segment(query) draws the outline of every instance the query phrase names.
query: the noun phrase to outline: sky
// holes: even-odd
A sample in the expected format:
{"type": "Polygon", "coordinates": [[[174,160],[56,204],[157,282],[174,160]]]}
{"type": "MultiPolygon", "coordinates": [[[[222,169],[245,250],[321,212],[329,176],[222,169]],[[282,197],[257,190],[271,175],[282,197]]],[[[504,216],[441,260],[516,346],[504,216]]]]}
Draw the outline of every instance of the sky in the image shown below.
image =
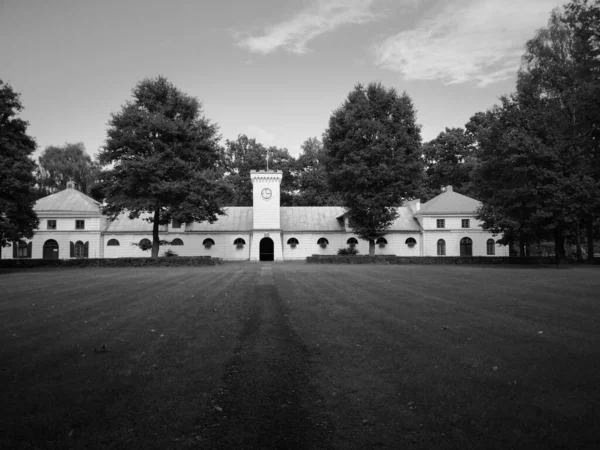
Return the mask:
{"type": "Polygon", "coordinates": [[[20,117],[29,122],[28,132],[37,142],[36,158],[47,146],[82,141],[91,156],[104,144],[108,120],[130,99],[133,87],[144,78],[167,77],[177,88],[201,101],[204,115],[219,126],[223,144],[243,133],[263,144],[286,148],[296,157],[304,140],[322,136],[333,111],[339,107],[358,83],[381,82],[385,87],[408,93],[414,103],[424,142],[431,140],[447,127],[463,127],[474,113],[492,108],[500,96],[514,91],[516,74],[526,41],[534,36],[536,30],[546,25],[551,11],[565,2],[558,0],[117,0],[0,0],[0,78],[20,94],[24,109],[20,117]]]}

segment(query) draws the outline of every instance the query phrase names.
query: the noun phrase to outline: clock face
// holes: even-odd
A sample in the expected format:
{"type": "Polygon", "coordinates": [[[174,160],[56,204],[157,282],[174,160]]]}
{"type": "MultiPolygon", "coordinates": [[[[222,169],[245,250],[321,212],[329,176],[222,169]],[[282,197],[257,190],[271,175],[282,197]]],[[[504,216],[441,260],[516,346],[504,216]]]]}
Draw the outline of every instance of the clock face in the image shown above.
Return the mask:
{"type": "Polygon", "coordinates": [[[261,192],[262,197],[265,199],[270,199],[272,195],[272,191],[268,188],[264,188],[261,192]]]}

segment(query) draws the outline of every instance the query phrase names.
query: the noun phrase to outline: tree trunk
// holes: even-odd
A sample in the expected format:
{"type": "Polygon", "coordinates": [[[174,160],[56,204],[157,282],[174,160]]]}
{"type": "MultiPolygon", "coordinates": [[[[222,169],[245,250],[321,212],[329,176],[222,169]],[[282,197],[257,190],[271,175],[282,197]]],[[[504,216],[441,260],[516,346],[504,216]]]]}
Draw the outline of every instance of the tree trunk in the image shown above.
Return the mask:
{"type": "Polygon", "coordinates": [[[158,258],[159,248],[159,229],[160,211],[158,207],[157,207],[154,213],[153,227],[153,231],[152,254],[152,258],[158,258]]]}
{"type": "Polygon", "coordinates": [[[594,257],[594,241],[593,236],[594,232],[593,227],[593,217],[590,213],[590,216],[588,217],[586,226],[587,230],[587,247],[588,255],[587,257],[588,261],[593,261],[594,257]]]}
{"type": "Polygon", "coordinates": [[[369,254],[370,256],[374,256],[375,254],[375,240],[369,240],[369,254]]]}
{"type": "Polygon", "coordinates": [[[525,241],[524,234],[521,232],[520,231],[519,238],[519,255],[520,257],[524,257],[525,255],[525,241]]]}
{"type": "Polygon", "coordinates": [[[555,230],[555,253],[557,261],[561,258],[564,258],[565,256],[564,238],[562,229],[557,227],[555,230]]]}
{"type": "Polygon", "coordinates": [[[577,261],[581,261],[582,260],[581,239],[580,227],[579,220],[576,223],[576,255],[577,261]]]}

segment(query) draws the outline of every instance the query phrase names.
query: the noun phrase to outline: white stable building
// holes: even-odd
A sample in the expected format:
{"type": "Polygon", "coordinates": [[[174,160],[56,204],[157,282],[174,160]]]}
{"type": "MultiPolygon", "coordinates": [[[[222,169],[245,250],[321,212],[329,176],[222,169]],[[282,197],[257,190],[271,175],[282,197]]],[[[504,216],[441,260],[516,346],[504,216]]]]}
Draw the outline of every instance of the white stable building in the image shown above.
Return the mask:
{"type": "MultiPolygon", "coordinates": [[[[334,254],[353,243],[362,255],[369,254],[369,244],[354,234],[349,224],[349,218],[342,207],[280,207],[281,171],[252,171],[253,207],[227,207],[225,215],[212,224],[206,222],[182,224],[175,221],[160,228],[160,238],[172,243],[168,246],[161,246],[160,255],[169,249],[181,256],[211,256],[231,260],[269,261],[300,260],[314,254],[334,254]]],[[[75,189],[72,182],[67,189],[38,200],[34,208],[40,220],[40,225],[32,240],[24,240],[2,250],[2,258],[37,258],[62,259],[88,257],[93,258],[150,257],[150,251],[142,251],[137,244],[146,239],[152,242],[152,224],[140,218],[131,220],[125,214],[110,222],[101,212],[101,204],[75,189]]],[[[376,253],[403,256],[508,256],[508,247],[496,244],[493,235],[481,229],[481,222],[475,219],[474,212],[481,202],[452,191],[452,186],[447,186],[444,192],[422,205],[416,199],[398,208],[398,216],[385,236],[377,241],[376,253]]]]}

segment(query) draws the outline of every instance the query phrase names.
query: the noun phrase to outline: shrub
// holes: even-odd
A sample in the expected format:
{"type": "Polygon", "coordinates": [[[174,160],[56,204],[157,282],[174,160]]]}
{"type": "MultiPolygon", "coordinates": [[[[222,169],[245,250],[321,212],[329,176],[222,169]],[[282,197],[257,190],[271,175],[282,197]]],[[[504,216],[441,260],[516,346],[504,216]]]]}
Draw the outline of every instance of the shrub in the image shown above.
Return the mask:
{"type": "Polygon", "coordinates": [[[167,249],[163,254],[164,257],[176,257],[179,255],[171,249],[167,249]]]}
{"type": "Polygon", "coordinates": [[[337,254],[340,255],[356,255],[360,252],[352,245],[347,248],[342,248],[338,250],[337,254]]]}

